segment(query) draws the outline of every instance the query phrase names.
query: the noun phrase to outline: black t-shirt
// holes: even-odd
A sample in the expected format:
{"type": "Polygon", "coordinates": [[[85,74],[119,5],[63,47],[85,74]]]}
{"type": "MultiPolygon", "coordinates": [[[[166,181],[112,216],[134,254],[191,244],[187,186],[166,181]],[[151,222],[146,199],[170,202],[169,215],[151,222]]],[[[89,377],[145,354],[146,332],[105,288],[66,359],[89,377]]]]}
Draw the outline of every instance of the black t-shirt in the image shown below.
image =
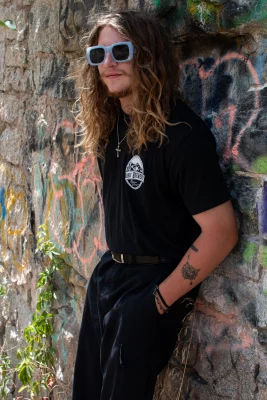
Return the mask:
{"type": "MultiPolygon", "coordinates": [[[[157,143],[149,143],[147,150],[142,150],[140,155],[133,155],[129,150],[126,139],[120,145],[121,151],[118,158],[116,148],[118,143],[116,128],[111,133],[109,142],[106,149],[105,160],[101,173],[103,180],[103,198],[105,218],[105,229],[107,245],[111,251],[127,254],[142,255],[159,255],[163,257],[176,260],[182,258],[185,253],[202,231],[192,216],[217,206],[229,200],[230,196],[219,166],[215,140],[207,125],[184,103],[177,101],[170,114],[169,122],[187,122],[174,126],[166,126],[166,133],[168,140],[161,146],[157,143]]],[[[127,127],[125,120],[126,116],[122,111],[119,121],[119,135],[120,141],[124,137],[127,127]]]]}

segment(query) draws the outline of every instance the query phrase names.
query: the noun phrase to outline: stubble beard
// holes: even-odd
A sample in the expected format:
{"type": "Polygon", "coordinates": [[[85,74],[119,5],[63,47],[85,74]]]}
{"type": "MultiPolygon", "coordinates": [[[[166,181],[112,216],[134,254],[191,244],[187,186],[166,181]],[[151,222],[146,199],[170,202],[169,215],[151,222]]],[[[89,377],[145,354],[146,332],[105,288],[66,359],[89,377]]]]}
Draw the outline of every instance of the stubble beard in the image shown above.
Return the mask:
{"type": "Polygon", "coordinates": [[[110,97],[118,99],[126,97],[131,95],[132,93],[132,88],[129,88],[125,90],[117,92],[110,92],[107,87],[107,96],[110,97]]]}
{"type": "Polygon", "coordinates": [[[104,85],[106,92],[107,97],[111,97],[117,99],[123,98],[128,96],[132,94],[132,88],[130,87],[126,89],[121,91],[113,92],[109,91],[108,87],[104,84],[104,85]]]}
{"type": "Polygon", "coordinates": [[[132,95],[132,87],[130,86],[126,89],[121,91],[113,92],[109,91],[108,87],[107,86],[104,81],[100,78],[102,84],[105,90],[107,97],[111,97],[117,99],[123,98],[128,96],[132,95]]]}

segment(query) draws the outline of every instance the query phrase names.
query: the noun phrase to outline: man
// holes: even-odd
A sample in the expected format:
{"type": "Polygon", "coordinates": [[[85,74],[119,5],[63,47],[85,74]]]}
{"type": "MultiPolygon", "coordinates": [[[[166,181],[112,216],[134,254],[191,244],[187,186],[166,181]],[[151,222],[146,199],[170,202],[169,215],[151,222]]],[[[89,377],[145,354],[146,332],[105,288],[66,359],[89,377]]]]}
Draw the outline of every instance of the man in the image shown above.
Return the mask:
{"type": "Polygon", "coordinates": [[[103,181],[103,195],[106,237],[109,250],[105,253],[94,270],[88,287],[79,339],[74,375],[73,400],[152,400],[157,375],[167,363],[174,349],[183,318],[192,308],[200,282],[208,276],[229,253],[237,242],[237,229],[229,194],[223,179],[216,152],[214,138],[204,122],[178,98],[178,67],[174,50],[166,32],[154,18],[140,12],[125,11],[100,17],[89,34],[84,39],[87,59],[80,72],[79,79],[82,88],[80,98],[81,108],[77,120],[84,132],[83,146],[97,156],[103,181]]]}

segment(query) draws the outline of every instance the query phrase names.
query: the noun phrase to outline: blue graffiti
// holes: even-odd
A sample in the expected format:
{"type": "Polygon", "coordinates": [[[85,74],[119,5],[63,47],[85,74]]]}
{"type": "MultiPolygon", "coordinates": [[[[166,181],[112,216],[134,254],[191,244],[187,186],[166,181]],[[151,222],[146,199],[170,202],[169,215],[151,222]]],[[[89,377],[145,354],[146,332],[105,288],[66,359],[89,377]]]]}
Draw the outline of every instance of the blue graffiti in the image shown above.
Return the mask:
{"type": "Polygon", "coordinates": [[[0,213],[0,219],[3,219],[4,221],[6,214],[6,209],[4,201],[5,195],[5,190],[4,188],[0,188],[0,203],[1,207],[0,212],[2,209],[2,213],[0,213]]]}

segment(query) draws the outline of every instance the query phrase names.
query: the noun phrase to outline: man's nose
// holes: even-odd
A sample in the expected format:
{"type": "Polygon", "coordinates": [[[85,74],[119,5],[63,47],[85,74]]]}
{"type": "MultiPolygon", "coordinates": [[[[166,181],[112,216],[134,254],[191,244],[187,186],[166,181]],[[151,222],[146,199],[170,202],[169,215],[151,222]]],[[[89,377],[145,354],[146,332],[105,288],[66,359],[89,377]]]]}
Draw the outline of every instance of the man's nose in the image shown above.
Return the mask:
{"type": "Polygon", "coordinates": [[[106,57],[104,63],[105,66],[110,66],[115,65],[117,64],[115,60],[113,58],[110,52],[107,52],[106,57]]]}

